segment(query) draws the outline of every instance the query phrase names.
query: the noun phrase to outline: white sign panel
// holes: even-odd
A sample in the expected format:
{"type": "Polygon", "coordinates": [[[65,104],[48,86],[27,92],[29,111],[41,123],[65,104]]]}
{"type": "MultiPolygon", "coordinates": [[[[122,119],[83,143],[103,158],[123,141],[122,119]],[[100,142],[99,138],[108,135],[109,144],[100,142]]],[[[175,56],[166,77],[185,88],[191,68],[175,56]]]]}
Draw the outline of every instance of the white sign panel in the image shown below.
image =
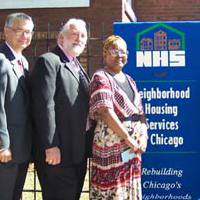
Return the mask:
{"type": "Polygon", "coordinates": [[[53,0],[21,0],[19,1],[7,0],[5,1],[0,1],[0,9],[13,9],[30,8],[43,8],[68,7],[89,7],[89,4],[90,0],[53,0]]]}

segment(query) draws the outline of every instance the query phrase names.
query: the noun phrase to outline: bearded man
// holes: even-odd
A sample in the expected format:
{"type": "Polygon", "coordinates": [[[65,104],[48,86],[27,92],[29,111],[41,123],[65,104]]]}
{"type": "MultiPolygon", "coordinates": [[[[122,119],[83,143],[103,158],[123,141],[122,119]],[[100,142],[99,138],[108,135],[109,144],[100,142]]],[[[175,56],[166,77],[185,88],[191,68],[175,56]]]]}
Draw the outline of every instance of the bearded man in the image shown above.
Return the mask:
{"type": "Polygon", "coordinates": [[[59,34],[57,45],[53,50],[40,56],[37,60],[30,76],[30,84],[32,100],[34,125],[35,126],[34,143],[34,153],[35,163],[42,190],[44,200],[78,200],[81,193],[85,175],[87,163],[85,145],[85,137],[90,127],[88,120],[88,88],[89,78],[76,57],[82,53],[85,47],[87,40],[87,36],[86,23],[80,19],[70,19],[63,27],[59,34]]]}

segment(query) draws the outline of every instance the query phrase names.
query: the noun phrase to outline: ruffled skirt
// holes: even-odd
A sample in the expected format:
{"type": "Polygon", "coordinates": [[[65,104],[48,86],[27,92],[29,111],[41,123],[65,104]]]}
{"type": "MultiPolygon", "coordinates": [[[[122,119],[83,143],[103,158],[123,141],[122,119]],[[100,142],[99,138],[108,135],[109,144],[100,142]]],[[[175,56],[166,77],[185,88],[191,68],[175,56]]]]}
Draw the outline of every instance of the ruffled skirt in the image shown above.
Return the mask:
{"type": "MultiPolygon", "coordinates": [[[[91,181],[90,200],[142,200],[141,183],[141,154],[136,154],[134,158],[127,159],[123,163],[122,158],[122,153],[129,149],[124,140],[110,129],[103,121],[99,121],[95,130],[93,145],[92,171],[91,174],[91,181]]],[[[130,135],[135,139],[140,136],[140,130],[141,124],[138,120],[138,122],[125,121],[127,122],[122,122],[129,132],[130,135]]]]}

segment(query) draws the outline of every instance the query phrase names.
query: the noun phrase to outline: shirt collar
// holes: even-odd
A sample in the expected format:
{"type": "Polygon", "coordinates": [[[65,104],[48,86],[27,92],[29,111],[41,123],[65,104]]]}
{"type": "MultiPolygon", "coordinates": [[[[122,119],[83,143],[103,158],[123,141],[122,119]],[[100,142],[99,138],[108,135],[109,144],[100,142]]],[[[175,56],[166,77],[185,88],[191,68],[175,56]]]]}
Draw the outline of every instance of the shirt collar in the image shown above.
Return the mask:
{"type": "Polygon", "coordinates": [[[19,60],[17,59],[21,60],[22,54],[20,53],[16,53],[10,45],[6,42],[5,41],[6,44],[9,48],[13,54],[16,60],[19,60]]]}
{"type": "Polygon", "coordinates": [[[59,47],[63,52],[70,62],[73,62],[75,59],[75,57],[73,57],[67,53],[67,52],[59,43],[58,45],[59,47]]]}

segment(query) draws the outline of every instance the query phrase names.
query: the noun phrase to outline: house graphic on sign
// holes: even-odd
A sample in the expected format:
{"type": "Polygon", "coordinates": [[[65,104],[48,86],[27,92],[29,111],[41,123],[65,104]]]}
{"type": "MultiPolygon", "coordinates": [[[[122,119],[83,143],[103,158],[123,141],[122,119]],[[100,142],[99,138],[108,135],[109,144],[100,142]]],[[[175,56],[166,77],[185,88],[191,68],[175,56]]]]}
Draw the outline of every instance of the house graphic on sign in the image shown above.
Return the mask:
{"type": "Polygon", "coordinates": [[[178,30],[164,23],[160,22],[156,24],[137,33],[136,36],[136,67],[185,67],[185,33],[178,30]]]}
{"type": "Polygon", "coordinates": [[[182,32],[164,23],[157,23],[157,24],[146,29],[136,34],[136,47],[137,51],[141,51],[156,50],[160,51],[171,50],[185,50],[185,34],[182,32]],[[175,39],[174,37],[169,35],[170,31],[173,35],[176,35],[175,39]],[[153,35],[152,33],[153,31],[153,35]]]}

